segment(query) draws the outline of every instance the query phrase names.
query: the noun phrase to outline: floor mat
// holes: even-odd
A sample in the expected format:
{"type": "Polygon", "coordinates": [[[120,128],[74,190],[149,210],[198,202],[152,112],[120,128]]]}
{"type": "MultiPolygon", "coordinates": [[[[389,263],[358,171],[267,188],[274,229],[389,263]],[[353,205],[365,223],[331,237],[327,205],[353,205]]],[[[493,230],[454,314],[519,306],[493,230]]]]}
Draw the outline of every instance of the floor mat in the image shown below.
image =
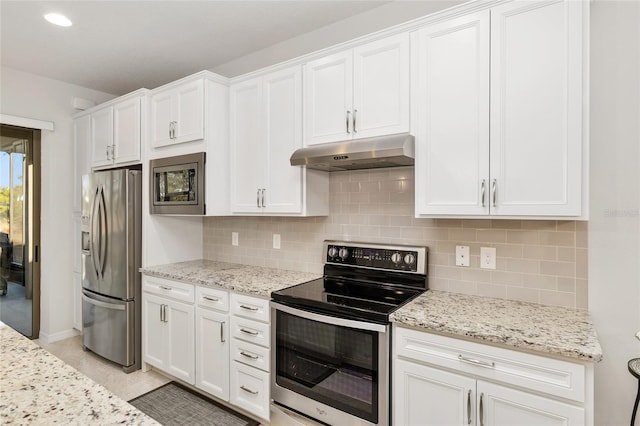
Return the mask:
{"type": "Polygon", "coordinates": [[[133,399],[129,403],[165,426],[202,425],[225,426],[258,426],[259,423],[245,416],[219,404],[187,388],[176,382],[171,382],[133,399]]]}

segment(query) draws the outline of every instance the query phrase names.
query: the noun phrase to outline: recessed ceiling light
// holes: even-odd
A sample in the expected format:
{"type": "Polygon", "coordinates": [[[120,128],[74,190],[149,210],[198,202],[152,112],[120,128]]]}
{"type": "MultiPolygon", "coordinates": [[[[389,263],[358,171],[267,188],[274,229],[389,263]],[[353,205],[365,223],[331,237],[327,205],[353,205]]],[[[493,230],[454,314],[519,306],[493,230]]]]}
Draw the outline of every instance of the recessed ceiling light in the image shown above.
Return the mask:
{"type": "Polygon", "coordinates": [[[68,27],[72,25],[72,22],[65,16],[60,14],[54,13],[51,13],[44,15],[44,17],[47,21],[51,23],[59,26],[68,27]]]}

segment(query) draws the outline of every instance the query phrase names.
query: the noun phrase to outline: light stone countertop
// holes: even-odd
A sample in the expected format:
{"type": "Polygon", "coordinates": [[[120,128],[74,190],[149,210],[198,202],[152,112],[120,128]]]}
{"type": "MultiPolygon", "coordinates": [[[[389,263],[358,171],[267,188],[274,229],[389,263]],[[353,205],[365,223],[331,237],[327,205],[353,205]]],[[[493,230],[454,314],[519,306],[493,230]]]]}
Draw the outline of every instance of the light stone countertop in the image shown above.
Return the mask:
{"type": "Polygon", "coordinates": [[[582,361],[599,362],[604,356],[588,311],[535,304],[530,303],[429,290],[392,314],[391,320],[397,324],[421,328],[427,331],[432,331],[470,339],[483,343],[492,343],[514,348],[570,358],[582,361]]]}
{"type": "Polygon", "coordinates": [[[0,424],[34,424],[49,425],[53,424],[90,425],[122,424],[133,425],[159,425],[156,421],[79,372],[32,341],[0,322],[0,424]]]}
{"type": "Polygon", "coordinates": [[[142,274],[186,282],[201,286],[213,286],[249,295],[270,298],[271,292],[322,277],[318,274],[284,270],[272,268],[205,260],[195,260],[162,265],[145,267],[140,270],[142,274]]]}

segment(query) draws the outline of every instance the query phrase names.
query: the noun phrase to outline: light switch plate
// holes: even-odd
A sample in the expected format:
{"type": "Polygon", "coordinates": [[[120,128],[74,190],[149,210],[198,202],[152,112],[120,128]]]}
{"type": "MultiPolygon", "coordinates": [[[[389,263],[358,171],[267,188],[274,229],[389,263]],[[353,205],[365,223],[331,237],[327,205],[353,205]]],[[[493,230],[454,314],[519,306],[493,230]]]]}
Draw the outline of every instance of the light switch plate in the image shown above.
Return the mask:
{"type": "Polygon", "coordinates": [[[456,265],[459,266],[463,266],[468,267],[470,264],[470,247],[468,246],[456,246],[456,265]]]}
{"type": "Polygon", "coordinates": [[[280,249],[281,247],[281,235],[279,234],[273,234],[273,248],[276,249],[280,249]]]}
{"type": "Polygon", "coordinates": [[[492,247],[481,247],[480,252],[480,267],[483,269],[496,269],[496,248],[492,247]]]}
{"type": "Polygon", "coordinates": [[[239,245],[238,236],[238,232],[232,232],[232,244],[233,246],[237,246],[239,245]]]}

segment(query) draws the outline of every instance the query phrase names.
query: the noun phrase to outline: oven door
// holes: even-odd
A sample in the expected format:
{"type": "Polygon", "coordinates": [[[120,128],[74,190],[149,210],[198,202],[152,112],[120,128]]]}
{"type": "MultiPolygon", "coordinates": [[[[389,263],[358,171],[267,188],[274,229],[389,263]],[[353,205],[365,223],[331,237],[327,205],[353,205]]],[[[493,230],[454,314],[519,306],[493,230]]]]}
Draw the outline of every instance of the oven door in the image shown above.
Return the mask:
{"type": "Polygon", "coordinates": [[[319,314],[271,302],[272,316],[272,351],[276,352],[272,359],[272,380],[271,393],[273,402],[301,413],[325,423],[333,425],[387,425],[389,421],[389,325],[357,321],[319,314]]]}

